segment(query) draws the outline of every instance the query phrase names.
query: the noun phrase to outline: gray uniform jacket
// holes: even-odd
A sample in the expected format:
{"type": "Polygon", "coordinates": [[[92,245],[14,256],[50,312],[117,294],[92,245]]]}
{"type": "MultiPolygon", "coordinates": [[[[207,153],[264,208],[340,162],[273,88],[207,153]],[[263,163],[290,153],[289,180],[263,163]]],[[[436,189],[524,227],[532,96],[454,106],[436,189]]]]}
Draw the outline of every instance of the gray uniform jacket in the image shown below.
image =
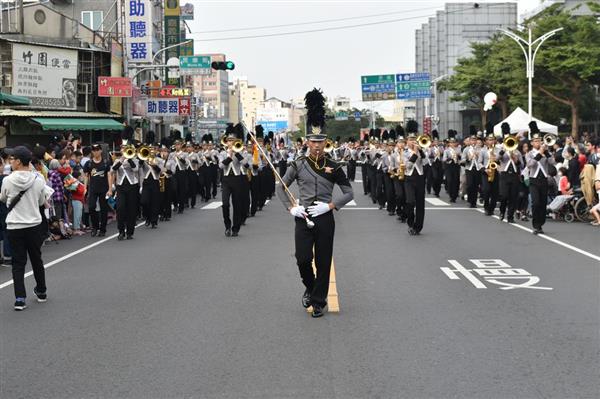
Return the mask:
{"type": "Polygon", "coordinates": [[[537,150],[533,148],[526,156],[526,162],[529,174],[529,178],[536,178],[548,177],[548,167],[555,164],[555,159],[551,156],[546,156],[550,154],[546,151],[544,155],[537,150]]]}
{"type": "Polygon", "coordinates": [[[235,175],[236,176],[243,174],[242,165],[244,158],[242,154],[238,153],[233,153],[232,157],[228,156],[227,151],[223,151],[219,156],[219,166],[223,171],[223,176],[235,175]]]}
{"type": "Polygon", "coordinates": [[[116,177],[115,185],[122,185],[126,177],[131,185],[139,184],[139,167],[137,158],[131,158],[133,159],[124,160],[122,163],[119,159],[112,167],[116,177]]]}
{"type": "Polygon", "coordinates": [[[425,155],[423,151],[419,149],[415,154],[411,151],[407,150],[405,153],[405,163],[406,167],[405,172],[405,176],[422,175],[424,174],[423,165],[423,159],[425,159],[425,155]]]}
{"type": "Polygon", "coordinates": [[[442,158],[443,162],[450,164],[459,164],[461,159],[461,155],[460,150],[459,148],[455,148],[449,147],[444,150],[443,156],[442,158]]]}
{"type": "Polygon", "coordinates": [[[477,152],[482,150],[472,146],[467,146],[463,151],[462,158],[465,164],[465,170],[480,170],[481,166],[478,161],[478,157],[477,152]],[[473,158],[470,160],[471,156],[473,158]]]}
{"type": "Polygon", "coordinates": [[[513,165],[515,173],[519,173],[521,168],[523,167],[523,158],[521,153],[515,150],[514,155],[517,161],[516,163],[511,157],[511,154],[503,150],[499,152],[498,160],[500,161],[500,172],[508,172],[509,166],[513,165]]]}
{"type": "MultiPolygon", "coordinates": [[[[313,164],[305,157],[300,157],[292,162],[283,177],[284,182],[288,187],[296,180],[299,187],[299,199],[300,205],[307,207],[312,205],[317,201],[328,203],[333,202],[338,210],[340,209],[354,198],[353,190],[349,181],[340,165],[336,162],[330,159],[325,158],[325,165],[321,170],[317,170],[313,164]],[[334,185],[336,184],[339,186],[342,192],[342,196],[332,201],[334,185]]],[[[276,185],[277,195],[287,209],[291,208],[295,204],[292,204],[282,185],[276,185]]]]}

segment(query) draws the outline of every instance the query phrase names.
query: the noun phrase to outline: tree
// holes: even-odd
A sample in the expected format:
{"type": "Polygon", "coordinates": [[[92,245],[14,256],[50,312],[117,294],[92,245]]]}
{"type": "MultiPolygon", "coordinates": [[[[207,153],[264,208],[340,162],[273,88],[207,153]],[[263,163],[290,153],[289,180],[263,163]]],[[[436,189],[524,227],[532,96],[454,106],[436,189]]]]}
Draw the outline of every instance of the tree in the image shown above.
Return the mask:
{"type": "Polygon", "coordinates": [[[593,16],[580,16],[574,17],[557,6],[549,8],[534,19],[526,22],[532,25],[533,37],[538,37],[546,32],[562,26],[563,30],[559,32],[540,48],[536,62],[536,68],[535,89],[552,99],[569,107],[571,112],[571,135],[577,138],[582,104],[583,106],[585,93],[589,91],[589,86],[593,84],[600,84],[600,33],[600,25],[593,16]]]}

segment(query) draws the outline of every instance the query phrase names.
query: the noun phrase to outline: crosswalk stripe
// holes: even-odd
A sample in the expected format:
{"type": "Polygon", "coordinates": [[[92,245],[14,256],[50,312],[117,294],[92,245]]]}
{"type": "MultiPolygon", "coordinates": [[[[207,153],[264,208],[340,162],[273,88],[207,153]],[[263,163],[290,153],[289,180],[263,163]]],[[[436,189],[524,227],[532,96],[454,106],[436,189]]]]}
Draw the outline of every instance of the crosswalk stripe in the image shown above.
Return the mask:
{"type": "Polygon", "coordinates": [[[437,206],[450,206],[450,204],[445,202],[438,198],[425,198],[426,201],[431,204],[437,206]]]}

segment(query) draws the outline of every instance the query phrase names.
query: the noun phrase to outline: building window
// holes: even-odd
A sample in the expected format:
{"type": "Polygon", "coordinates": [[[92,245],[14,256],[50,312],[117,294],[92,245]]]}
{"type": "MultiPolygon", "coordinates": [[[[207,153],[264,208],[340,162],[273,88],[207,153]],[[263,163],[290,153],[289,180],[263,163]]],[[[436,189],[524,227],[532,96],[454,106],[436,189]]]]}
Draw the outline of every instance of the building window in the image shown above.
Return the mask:
{"type": "Polygon", "coordinates": [[[81,16],[81,20],[83,25],[95,31],[102,31],[103,11],[82,11],[81,16]]]}

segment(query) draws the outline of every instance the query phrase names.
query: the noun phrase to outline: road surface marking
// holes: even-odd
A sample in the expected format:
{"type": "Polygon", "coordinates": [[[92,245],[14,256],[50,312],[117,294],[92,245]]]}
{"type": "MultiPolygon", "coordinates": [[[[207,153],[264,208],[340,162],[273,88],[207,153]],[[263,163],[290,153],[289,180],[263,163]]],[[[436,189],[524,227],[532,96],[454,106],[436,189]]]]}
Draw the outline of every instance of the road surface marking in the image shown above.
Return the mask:
{"type": "MultiPolygon", "coordinates": [[[[72,252],[55,260],[48,263],[44,265],[44,269],[48,269],[50,267],[81,253],[106,242],[117,237],[119,233],[117,233],[96,242],[87,246],[72,252]]],[[[13,285],[14,281],[12,280],[7,281],[7,282],[0,284],[0,290],[8,286],[13,285]]],[[[25,273],[25,278],[26,278],[34,274],[31,270],[30,272],[25,273]]],[[[145,221],[135,226],[136,228],[141,226],[145,224],[145,221]]]]}
{"type": "Polygon", "coordinates": [[[438,198],[425,198],[425,202],[426,201],[432,205],[439,206],[450,206],[450,204],[438,198]]]}
{"type": "Polygon", "coordinates": [[[364,180],[355,179],[354,182],[358,183],[362,183],[363,181],[364,180]]]}
{"type": "Polygon", "coordinates": [[[345,205],[346,206],[357,206],[357,202],[356,204],[355,200],[352,200],[345,205]]]}
{"type": "MultiPolygon", "coordinates": [[[[327,312],[337,313],[340,311],[339,302],[339,297],[337,289],[336,280],[335,265],[332,257],[331,266],[330,278],[329,287],[327,301],[327,312]]],[[[316,276],[316,269],[315,262],[313,256],[312,268],[316,276]]],[[[306,309],[308,313],[312,312],[312,306],[306,309]]]]}
{"type": "Polygon", "coordinates": [[[222,202],[220,201],[214,201],[210,203],[201,208],[202,210],[213,209],[217,209],[221,207],[222,206],[222,202]]]}
{"type": "MultiPolygon", "coordinates": [[[[426,207],[425,210],[436,210],[434,211],[443,210],[474,210],[476,209],[465,207],[450,207],[446,208],[434,207],[426,207]]],[[[352,207],[348,208],[344,207],[340,209],[343,210],[381,210],[377,207],[352,207]]]]}
{"type": "MultiPolygon", "coordinates": [[[[572,245],[548,236],[545,234],[538,234],[537,237],[539,237],[573,251],[598,261],[600,261],[600,256],[591,253],[576,247],[572,245]]],[[[533,234],[533,230],[523,226],[516,223],[507,223],[512,226],[513,226],[533,234]]],[[[499,216],[493,215],[494,219],[500,220],[499,216]]],[[[485,213],[485,211],[481,209],[477,209],[480,213],[485,213]]]]}

